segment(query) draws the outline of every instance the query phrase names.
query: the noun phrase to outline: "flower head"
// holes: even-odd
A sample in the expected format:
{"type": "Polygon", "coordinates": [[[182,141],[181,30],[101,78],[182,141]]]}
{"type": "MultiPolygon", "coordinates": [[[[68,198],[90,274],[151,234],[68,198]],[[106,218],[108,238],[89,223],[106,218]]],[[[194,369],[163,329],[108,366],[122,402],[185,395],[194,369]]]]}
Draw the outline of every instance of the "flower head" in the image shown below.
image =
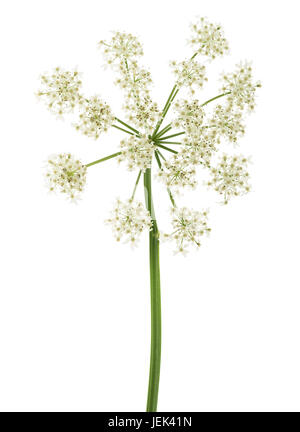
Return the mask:
{"type": "Polygon", "coordinates": [[[151,166],[152,157],[155,149],[154,145],[150,138],[146,135],[142,135],[141,137],[131,136],[128,138],[122,140],[120,144],[121,152],[122,152],[118,158],[119,162],[126,161],[129,170],[139,169],[145,172],[145,170],[151,166]]]}
{"type": "Polygon", "coordinates": [[[174,107],[177,113],[177,118],[171,123],[177,128],[182,127],[187,135],[190,137],[198,137],[201,133],[201,129],[205,115],[205,113],[198,100],[192,100],[190,101],[186,100],[182,100],[175,103],[174,107]]]}
{"type": "Polygon", "coordinates": [[[136,37],[129,33],[117,32],[113,32],[113,36],[110,41],[105,41],[101,40],[99,43],[100,47],[103,48],[103,53],[109,65],[124,60],[134,60],[139,57],[143,55],[143,51],[142,46],[136,37]]]}
{"type": "Polygon", "coordinates": [[[37,92],[37,96],[41,98],[52,112],[59,115],[73,111],[77,103],[81,103],[82,97],[79,92],[82,83],[81,82],[79,75],[77,71],[64,71],[58,67],[50,74],[45,74],[41,76],[41,79],[43,88],[37,92]]]}
{"type": "Polygon", "coordinates": [[[185,136],[182,141],[184,146],[180,153],[182,158],[186,160],[186,164],[198,165],[209,166],[210,160],[212,156],[217,150],[217,146],[220,142],[219,138],[215,134],[211,132],[204,131],[198,136],[185,136]]]}
{"type": "Polygon", "coordinates": [[[102,132],[106,132],[113,122],[115,118],[109,106],[104,102],[97,96],[95,96],[89,99],[85,99],[81,107],[81,113],[79,117],[79,122],[75,125],[76,129],[81,131],[84,134],[95,139],[97,139],[102,132]]]}
{"type": "Polygon", "coordinates": [[[261,87],[260,82],[253,82],[252,72],[252,68],[248,62],[244,62],[236,66],[236,70],[232,73],[228,74],[222,74],[223,87],[221,88],[222,92],[229,92],[231,93],[227,96],[227,100],[230,105],[236,104],[239,108],[243,110],[246,105],[250,111],[254,110],[255,104],[255,100],[256,92],[257,88],[261,87]]]}
{"type": "Polygon", "coordinates": [[[125,63],[120,63],[119,68],[120,76],[115,80],[115,84],[121,87],[121,89],[125,90],[127,98],[135,97],[141,94],[145,95],[145,96],[149,95],[149,86],[153,83],[150,72],[145,69],[139,67],[137,63],[135,62],[129,65],[125,63]]]}
{"type": "Polygon", "coordinates": [[[208,125],[220,136],[224,136],[229,142],[236,143],[239,137],[245,134],[245,128],[242,122],[242,113],[237,109],[234,110],[232,106],[228,104],[225,108],[220,105],[217,105],[214,111],[213,116],[208,125]]]}
{"type": "Polygon", "coordinates": [[[195,176],[196,172],[194,165],[184,157],[186,154],[179,153],[175,155],[171,159],[163,161],[162,168],[158,173],[158,178],[162,180],[168,188],[169,187],[177,189],[186,187],[195,188],[196,184],[197,184],[195,176]]]}
{"type": "Polygon", "coordinates": [[[207,225],[207,211],[200,212],[189,209],[186,206],[181,208],[172,208],[172,224],[173,232],[170,234],[164,234],[163,238],[167,240],[173,240],[176,244],[176,248],[175,252],[180,253],[187,254],[187,247],[190,245],[197,247],[201,246],[202,237],[206,234],[207,235],[211,230],[207,225]]]}
{"type": "Polygon", "coordinates": [[[243,195],[250,191],[249,180],[249,175],[247,168],[249,160],[242,155],[234,156],[229,156],[224,154],[216,167],[211,168],[211,179],[208,183],[208,185],[214,188],[217,192],[223,196],[224,204],[228,203],[229,199],[233,196],[243,195]]]}
{"type": "Polygon", "coordinates": [[[149,131],[153,128],[159,117],[159,111],[157,103],[153,102],[149,96],[140,96],[135,98],[133,97],[127,97],[126,103],[124,107],[127,112],[126,116],[130,122],[139,128],[142,128],[149,131]]]}
{"type": "Polygon", "coordinates": [[[118,199],[113,210],[112,210],[110,218],[106,220],[106,223],[110,224],[114,235],[117,241],[120,241],[124,236],[125,242],[129,242],[133,245],[135,245],[141,234],[145,230],[149,231],[152,227],[152,221],[149,213],[141,202],[135,202],[129,199],[124,202],[118,199]]]}
{"type": "Polygon", "coordinates": [[[177,86],[180,87],[184,86],[188,87],[191,93],[193,94],[195,93],[194,86],[201,89],[207,80],[205,73],[205,66],[200,64],[195,60],[192,59],[179,62],[174,61],[170,62],[171,69],[172,68],[177,80],[176,81],[177,86]]]}
{"type": "Polygon", "coordinates": [[[202,16],[197,23],[191,25],[192,32],[192,36],[190,40],[189,39],[189,44],[195,49],[198,54],[206,56],[211,59],[213,59],[217,56],[221,56],[228,52],[229,48],[228,43],[223,34],[223,31],[220,25],[216,25],[209,22],[204,18],[202,16]]]}
{"type": "Polygon", "coordinates": [[[52,156],[48,158],[47,165],[46,178],[48,185],[49,191],[57,191],[66,194],[72,201],[76,201],[83,190],[86,183],[86,166],[82,164],[80,160],[77,159],[69,153],[60,153],[52,156]]]}

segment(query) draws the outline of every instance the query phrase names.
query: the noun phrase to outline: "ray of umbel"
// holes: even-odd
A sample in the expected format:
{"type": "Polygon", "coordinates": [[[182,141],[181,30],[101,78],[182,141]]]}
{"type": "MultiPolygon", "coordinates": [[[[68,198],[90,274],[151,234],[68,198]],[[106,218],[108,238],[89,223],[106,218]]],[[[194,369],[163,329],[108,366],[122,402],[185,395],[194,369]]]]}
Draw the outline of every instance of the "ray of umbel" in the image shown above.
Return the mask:
{"type": "Polygon", "coordinates": [[[126,163],[128,169],[136,173],[133,189],[126,199],[117,199],[115,205],[106,221],[111,227],[115,239],[135,246],[144,231],[149,233],[150,294],[151,302],[151,336],[150,367],[146,410],[152,412],[157,411],[160,373],[161,349],[161,308],[159,251],[161,239],[174,243],[176,253],[186,255],[190,247],[200,248],[203,240],[210,232],[207,210],[195,210],[177,205],[179,190],[197,187],[197,169],[202,167],[210,176],[205,185],[220,195],[223,204],[228,204],[232,197],[246,194],[250,189],[248,167],[249,157],[225,151],[218,157],[223,144],[237,146],[239,139],[245,134],[244,117],[254,110],[256,91],[260,84],[252,79],[252,68],[248,62],[239,63],[233,72],[221,76],[222,83],[217,93],[206,100],[201,99],[201,90],[207,80],[206,71],[208,62],[228,53],[228,44],[220,25],[213,24],[200,17],[192,24],[189,42],[191,54],[181,61],[171,61],[170,65],[175,76],[175,82],[162,109],[152,100],[150,92],[152,81],[150,72],[139,64],[143,52],[142,46],[136,37],[129,33],[114,32],[111,39],[99,42],[106,64],[110,65],[117,74],[116,84],[124,91],[126,119],[117,117],[106,102],[98,94],[87,98],[81,91],[81,76],[77,70],[67,71],[57,67],[51,72],[41,76],[41,88],[37,94],[56,116],[75,115],[74,127],[88,137],[97,140],[100,135],[113,128],[124,135],[118,151],[85,164],[70,153],[54,154],[48,158],[45,176],[49,190],[62,193],[73,202],[78,200],[85,188],[88,168],[114,158],[120,163],[126,163]],[[153,170],[156,166],[156,178],[164,184],[170,201],[170,229],[165,232],[160,231],[156,216],[152,188],[153,170]],[[135,198],[138,187],[144,184],[145,205],[135,198]],[[171,108],[173,108],[173,120],[164,125],[171,108]],[[177,99],[182,93],[183,99],[177,99]]]}

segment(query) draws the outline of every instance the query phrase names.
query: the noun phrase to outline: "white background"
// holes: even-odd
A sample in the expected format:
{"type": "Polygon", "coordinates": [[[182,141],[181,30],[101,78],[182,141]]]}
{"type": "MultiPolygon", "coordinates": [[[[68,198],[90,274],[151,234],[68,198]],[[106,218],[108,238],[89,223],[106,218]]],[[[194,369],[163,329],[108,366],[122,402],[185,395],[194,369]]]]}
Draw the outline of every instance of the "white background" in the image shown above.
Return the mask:
{"type": "MultiPolygon", "coordinates": [[[[174,82],[168,64],[170,59],[182,59],[191,53],[185,43],[189,33],[189,23],[199,14],[222,24],[231,47],[231,56],[208,67],[210,82],[199,98],[203,100],[218,93],[218,72],[233,69],[235,63],[245,59],[253,60],[254,76],[262,81],[256,111],[247,122],[247,133],[238,151],[252,155],[251,171],[253,190],[247,197],[237,198],[227,207],[215,204],[218,199],[212,192],[210,218],[211,234],[199,252],[192,252],[186,258],[174,256],[169,246],[162,244],[161,261],[163,319],[163,343],[159,411],[300,411],[300,365],[299,219],[299,66],[297,62],[299,35],[297,1],[164,0],[103,2],[87,0],[15,1],[1,2],[1,205],[0,376],[0,411],[144,411],[148,377],[150,324],[147,242],[145,235],[136,251],[114,242],[109,228],[103,224],[116,196],[128,198],[136,177],[113,160],[89,169],[87,190],[79,205],[70,205],[59,196],[49,197],[43,183],[43,164],[49,153],[71,151],[86,163],[116,151],[122,133],[113,129],[96,142],[77,134],[68,118],[60,122],[37,101],[33,93],[39,88],[39,74],[58,65],[67,68],[77,67],[82,72],[85,94],[100,93],[121,117],[122,95],[112,84],[115,77],[110,70],[105,70],[97,42],[110,36],[110,30],[122,30],[138,35],[145,46],[143,63],[150,66],[155,84],[152,94],[162,105],[174,82]]],[[[196,191],[183,197],[179,202],[198,209],[207,204],[207,191],[200,186],[196,191]]],[[[168,196],[159,184],[155,189],[158,217],[163,225],[167,222],[168,196]]],[[[137,195],[143,199],[141,186],[137,195]]]]}

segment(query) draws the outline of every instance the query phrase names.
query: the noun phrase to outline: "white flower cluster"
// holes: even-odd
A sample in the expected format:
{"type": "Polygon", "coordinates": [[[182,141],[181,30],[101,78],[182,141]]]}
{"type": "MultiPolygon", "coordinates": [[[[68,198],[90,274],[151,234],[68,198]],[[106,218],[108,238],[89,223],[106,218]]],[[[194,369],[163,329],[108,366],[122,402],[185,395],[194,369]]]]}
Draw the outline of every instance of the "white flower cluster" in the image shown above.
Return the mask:
{"type": "Polygon", "coordinates": [[[149,85],[152,84],[152,80],[150,72],[146,70],[139,67],[136,61],[126,61],[119,63],[118,67],[120,71],[120,76],[115,80],[115,84],[121,87],[122,89],[127,91],[127,95],[130,99],[130,95],[138,95],[142,92],[145,96],[149,96],[150,92],[149,89],[149,85]],[[133,73],[129,73],[129,65],[132,72],[133,73]]]}
{"type": "Polygon", "coordinates": [[[205,113],[198,100],[190,100],[192,101],[184,100],[175,102],[174,107],[175,111],[177,111],[177,115],[176,119],[171,123],[176,129],[181,127],[184,129],[185,133],[192,137],[198,138],[201,133],[201,129],[205,115],[205,113]]]}
{"type": "Polygon", "coordinates": [[[204,18],[202,16],[197,23],[190,25],[193,33],[192,37],[189,41],[189,43],[195,50],[196,48],[196,53],[209,57],[211,59],[215,59],[216,56],[221,56],[228,52],[229,48],[228,43],[223,34],[223,31],[220,25],[216,25],[209,22],[204,18]]]}
{"type": "Polygon", "coordinates": [[[255,106],[255,97],[257,88],[261,87],[260,82],[253,82],[252,72],[252,68],[249,63],[245,62],[236,66],[236,71],[232,73],[228,74],[223,74],[222,77],[223,85],[221,89],[222,92],[231,92],[227,97],[227,101],[230,106],[236,104],[242,111],[246,105],[250,111],[253,111],[255,106]]]}
{"type": "Polygon", "coordinates": [[[192,59],[179,62],[173,61],[169,63],[176,77],[176,83],[178,87],[187,86],[192,94],[196,93],[195,92],[194,86],[201,89],[207,80],[205,73],[206,70],[204,65],[199,64],[195,59],[192,59]]]}
{"type": "Polygon", "coordinates": [[[116,82],[121,88],[125,90],[125,103],[124,107],[127,113],[127,117],[136,127],[147,129],[152,128],[158,119],[159,113],[157,104],[153,102],[150,96],[149,86],[152,82],[151,76],[149,72],[139,66],[136,59],[143,54],[142,46],[135,37],[130,34],[116,32],[110,42],[102,41],[100,43],[104,48],[104,55],[108,63],[115,66],[119,72],[119,76],[116,82]]]}
{"type": "Polygon", "coordinates": [[[227,204],[230,198],[234,196],[242,195],[250,191],[249,180],[249,175],[247,168],[249,160],[242,155],[234,156],[229,156],[224,154],[217,166],[211,169],[211,179],[207,185],[213,187],[215,191],[222,195],[224,199],[224,204],[227,204]]]}
{"type": "Polygon", "coordinates": [[[187,248],[190,244],[196,247],[201,247],[202,236],[209,234],[211,230],[207,225],[207,211],[200,212],[189,209],[186,207],[181,208],[172,208],[172,224],[173,232],[170,234],[164,234],[163,239],[175,241],[176,245],[176,251],[174,252],[185,254],[187,253],[187,248]]]}
{"type": "Polygon", "coordinates": [[[54,155],[48,159],[48,162],[46,174],[46,178],[48,185],[49,191],[58,191],[65,194],[73,201],[75,201],[79,198],[80,194],[83,190],[86,183],[86,166],[82,164],[80,160],[77,159],[72,155],[68,153],[63,153],[54,155]]]}
{"type": "Polygon", "coordinates": [[[179,188],[186,187],[195,188],[197,183],[195,177],[196,172],[195,168],[192,163],[187,162],[186,157],[183,157],[187,155],[181,153],[175,154],[171,159],[163,161],[163,168],[159,170],[158,174],[158,178],[162,180],[166,185],[166,186],[171,188],[175,188],[177,192],[179,188]]]}
{"type": "Polygon", "coordinates": [[[109,106],[97,96],[95,96],[89,99],[84,99],[81,108],[82,111],[79,117],[79,122],[75,125],[76,129],[80,131],[87,136],[97,139],[102,132],[106,132],[113,123],[115,118],[109,106]]]}
{"type": "Polygon", "coordinates": [[[149,96],[145,96],[137,100],[133,98],[128,98],[124,107],[127,112],[127,117],[129,121],[139,128],[144,128],[142,129],[152,131],[154,124],[158,121],[159,112],[157,103],[153,102],[149,96]]]}
{"type": "Polygon", "coordinates": [[[109,42],[102,40],[98,43],[103,49],[104,55],[109,65],[118,62],[122,59],[134,59],[143,55],[143,51],[142,46],[136,37],[129,33],[113,32],[113,36],[109,42]]]}
{"type": "Polygon", "coordinates": [[[194,137],[185,136],[182,141],[184,146],[180,153],[185,160],[187,164],[198,165],[209,166],[210,160],[212,156],[217,150],[217,146],[220,142],[219,138],[215,136],[213,132],[203,132],[198,138],[194,137]]]}
{"type": "Polygon", "coordinates": [[[79,92],[82,83],[80,79],[78,71],[65,71],[57,67],[52,73],[47,75],[45,74],[41,76],[41,80],[43,88],[37,92],[37,96],[41,98],[52,112],[59,115],[73,111],[77,103],[81,103],[82,97],[79,92]]]}
{"type": "Polygon", "coordinates": [[[120,241],[124,236],[125,242],[129,242],[133,245],[135,245],[141,234],[145,230],[151,230],[152,226],[152,222],[150,214],[141,202],[135,202],[129,199],[124,202],[118,199],[113,210],[112,210],[110,218],[105,222],[111,225],[116,240],[120,241]]]}
{"type": "Polygon", "coordinates": [[[144,172],[146,169],[151,167],[151,163],[153,154],[155,149],[155,146],[151,140],[147,135],[143,135],[139,137],[135,136],[130,136],[129,138],[123,139],[120,143],[121,154],[118,158],[118,162],[127,161],[127,166],[130,171],[138,168],[144,172]]]}
{"type": "Polygon", "coordinates": [[[210,120],[209,124],[218,135],[226,137],[230,142],[235,143],[237,142],[238,138],[245,134],[245,130],[244,126],[242,122],[242,113],[238,110],[234,110],[232,106],[228,105],[224,107],[217,105],[214,111],[212,119],[210,120]]]}

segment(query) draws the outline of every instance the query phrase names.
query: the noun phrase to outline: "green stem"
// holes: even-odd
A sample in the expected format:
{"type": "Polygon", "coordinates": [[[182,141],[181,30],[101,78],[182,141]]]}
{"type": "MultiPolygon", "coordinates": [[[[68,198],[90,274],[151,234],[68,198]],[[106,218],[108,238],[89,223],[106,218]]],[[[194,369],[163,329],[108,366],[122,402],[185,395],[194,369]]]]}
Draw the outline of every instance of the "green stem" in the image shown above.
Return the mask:
{"type": "Polygon", "coordinates": [[[169,103],[169,105],[166,110],[166,112],[169,108],[169,107],[174,100],[178,93],[179,92],[179,88],[177,88],[171,99],[169,103]]]}
{"type": "Polygon", "coordinates": [[[103,158],[92,162],[85,165],[87,167],[89,167],[102,162],[118,156],[122,153],[120,152],[116,152],[118,153],[115,153],[111,155],[107,156],[103,158]]]}
{"type": "Polygon", "coordinates": [[[162,136],[165,133],[172,129],[172,123],[169,124],[164,128],[156,134],[154,138],[158,138],[162,136]]]}
{"type": "Polygon", "coordinates": [[[183,143],[179,142],[166,141],[160,140],[154,141],[155,144],[169,144],[176,145],[180,145],[183,143]]]}
{"type": "Polygon", "coordinates": [[[162,169],[162,165],[158,155],[158,151],[156,150],[154,154],[155,154],[155,156],[157,163],[159,167],[159,169],[163,170],[162,169]]]}
{"type": "Polygon", "coordinates": [[[178,152],[163,145],[156,143],[156,147],[157,146],[163,149],[173,153],[175,154],[179,153],[178,152]]]}
{"type": "Polygon", "coordinates": [[[165,162],[166,159],[162,153],[158,150],[156,150],[156,152],[165,162]]]}
{"type": "Polygon", "coordinates": [[[141,175],[142,171],[140,170],[138,175],[137,178],[134,188],[131,198],[131,200],[133,200],[135,195],[136,191],[141,175]]]}
{"type": "Polygon", "coordinates": [[[170,106],[169,104],[173,96],[176,91],[177,86],[175,84],[171,91],[171,92],[167,100],[163,109],[163,111],[161,117],[157,123],[157,124],[154,131],[152,135],[152,137],[154,137],[159,129],[160,126],[163,121],[164,118],[170,106]]]}
{"type": "Polygon", "coordinates": [[[137,134],[140,135],[140,132],[123,121],[116,117],[115,118],[118,122],[122,124],[137,134]]]}
{"type": "Polygon", "coordinates": [[[171,138],[185,134],[185,132],[181,132],[167,136],[161,136],[161,134],[158,138],[157,136],[156,139],[160,138],[161,140],[165,140],[171,138]]]}
{"type": "Polygon", "coordinates": [[[221,94],[212,98],[208,100],[202,104],[201,103],[201,107],[202,107],[213,101],[225,96],[229,95],[231,92],[232,91],[228,91],[228,92],[221,94]]]}
{"type": "Polygon", "coordinates": [[[136,134],[132,132],[126,130],[122,128],[117,126],[118,125],[112,125],[112,127],[116,128],[122,131],[127,133],[128,134],[135,136],[136,136],[136,134]]]}
{"type": "MultiPolygon", "coordinates": [[[[156,150],[155,152],[155,156],[157,163],[159,167],[159,169],[163,170],[162,166],[159,156],[160,155],[164,161],[165,159],[164,157],[159,150],[156,150]]],[[[173,207],[176,207],[176,204],[171,191],[169,187],[167,187],[167,189],[171,203],[172,203],[173,207]]]]}
{"type": "Polygon", "coordinates": [[[161,351],[161,305],[160,282],[159,253],[159,233],[155,216],[152,197],[151,174],[151,168],[148,168],[144,174],[144,185],[146,206],[151,216],[153,225],[152,229],[149,233],[149,247],[150,269],[150,284],[151,306],[151,340],[150,365],[147,405],[146,412],[157,412],[157,407],[160,373],[161,351]]]}
{"type": "Polygon", "coordinates": [[[176,90],[169,101],[167,106],[164,111],[161,121],[161,124],[166,115],[168,111],[171,106],[172,103],[177,95],[179,91],[179,89],[176,89],[176,90]]]}
{"type": "MultiPolygon", "coordinates": [[[[162,115],[157,124],[153,133],[152,137],[154,138],[156,135],[168,111],[173,101],[177,95],[179,91],[179,88],[177,88],[177,84],[175,84],[172,89],[170,94],[167,100],[163,109],[162,115]]],[[[198,54],[197,51],[191,58],[191,60],[195,58],[198,54]]],[[[168,125],[165,129],[168,127],[169,127],[168,125]]]]}

